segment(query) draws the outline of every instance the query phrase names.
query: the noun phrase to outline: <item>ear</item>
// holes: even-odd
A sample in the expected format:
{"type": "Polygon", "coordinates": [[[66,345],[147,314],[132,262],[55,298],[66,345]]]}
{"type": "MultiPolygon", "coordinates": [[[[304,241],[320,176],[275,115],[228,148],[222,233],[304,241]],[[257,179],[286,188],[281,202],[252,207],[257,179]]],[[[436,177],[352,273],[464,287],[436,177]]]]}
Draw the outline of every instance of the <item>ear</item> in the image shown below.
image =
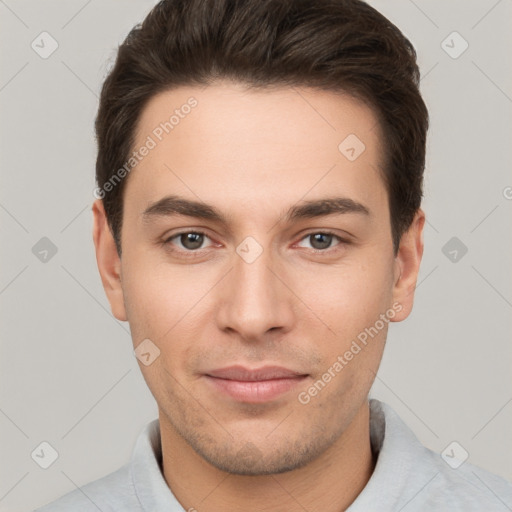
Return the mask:
{"type": "Polygon", "coordinates": [[[92,209],[94,218],[93,229],[93,238],[95,247],[97,263],[104,289],[110,304],[113,316],[122,322],[127,320],[121,283],[121,261],[117,251],[114,239],[108,224],[102,200],[99,199],[94,202],[92,209]]]}
{"type": "Polygon", "coordinates": [[[393,289],[393,301],[400,304],[402,308],[395,316],[392,321],[396,322],[401,321],[408,317],[413,307],[414,294],[422,256],[424,247],[423,236],[423,229],[425,221],[425,213],[419,208],[407,232],[403,234],[400,243],[398,252],[395,258],[395,283],[393,289]]]}

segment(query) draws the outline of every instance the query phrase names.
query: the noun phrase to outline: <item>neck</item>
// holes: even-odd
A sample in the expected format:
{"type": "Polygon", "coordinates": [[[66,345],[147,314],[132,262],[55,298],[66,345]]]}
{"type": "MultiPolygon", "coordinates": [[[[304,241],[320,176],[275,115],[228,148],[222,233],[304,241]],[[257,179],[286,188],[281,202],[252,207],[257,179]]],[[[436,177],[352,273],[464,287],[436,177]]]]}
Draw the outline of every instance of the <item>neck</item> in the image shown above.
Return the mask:
{"type": "Polygon", "coordinates": [[[160,421],[164,478],[175,496],[186,510],[206,512],[250,510],[301,512],[305,510],[321,510],[325,512],[338,512],[346,509],[362,491],[372,474],[376,463],[371,451],[368,401],[366,399],[352,421],[339,438],[319,457],[304,467],[281,474],[258,476],[244,476],[227,473],[216,468],[199,456],[174,429],[160,410],[160,421]]]}

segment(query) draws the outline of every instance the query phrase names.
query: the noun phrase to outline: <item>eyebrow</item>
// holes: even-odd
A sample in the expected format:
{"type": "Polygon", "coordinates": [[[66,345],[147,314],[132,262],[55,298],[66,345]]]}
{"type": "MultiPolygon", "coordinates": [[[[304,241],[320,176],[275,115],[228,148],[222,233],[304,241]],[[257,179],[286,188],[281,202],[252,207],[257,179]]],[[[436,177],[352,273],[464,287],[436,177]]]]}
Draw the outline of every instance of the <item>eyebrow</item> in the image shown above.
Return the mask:
{"type": "MultiPolygon", "coordinates": [[[[187,199],[177,196],[169,195],[149,205],[142,214],[143,223],[150,223],[153,218],[180,215],[213,221],[226,225],[228,224],[228,219],[216,208],[203,202],[187,199]]],[[[371,216],[369,208],[362,204],[349,198],[341,197],[332,197],[313,200],[304,201],[289,208],[284,217],[285,222],[291,222],[299,220],[337,214],[361,214],[367,216],[371,216]]]]}

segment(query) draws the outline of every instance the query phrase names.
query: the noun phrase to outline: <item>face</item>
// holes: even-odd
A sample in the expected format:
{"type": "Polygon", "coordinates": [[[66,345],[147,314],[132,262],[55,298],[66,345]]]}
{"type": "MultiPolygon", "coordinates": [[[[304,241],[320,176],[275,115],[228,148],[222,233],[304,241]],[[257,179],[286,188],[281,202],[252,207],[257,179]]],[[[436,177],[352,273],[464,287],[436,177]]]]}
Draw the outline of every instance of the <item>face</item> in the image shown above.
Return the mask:
{"type": "Polygon", "coordinates": [[[117,256],[100,201],[95,204],[95,240],[101,276],[116,318],[129,321],[135,348],[145,340],[146,364],[140,364],[145,379],[159,406],[161,428],[180,436],[196,453],[219,469],[238,474],[270,474],[302,467],[333,446],[361,413],[380,362],[390,321],[403,320],[409,313],[422,250],[423,213],[419,212],[396,257],[393,252],[388,199],[381,172],[381,135],[373,111],[350,97],[304,88],[284,88],[256,92],[227,81],[204,88],[185,87],[158,94],[147,104],[138,126],[135,149],[152,146],[129,174],[124,195],[121,260],[117,256]]]}

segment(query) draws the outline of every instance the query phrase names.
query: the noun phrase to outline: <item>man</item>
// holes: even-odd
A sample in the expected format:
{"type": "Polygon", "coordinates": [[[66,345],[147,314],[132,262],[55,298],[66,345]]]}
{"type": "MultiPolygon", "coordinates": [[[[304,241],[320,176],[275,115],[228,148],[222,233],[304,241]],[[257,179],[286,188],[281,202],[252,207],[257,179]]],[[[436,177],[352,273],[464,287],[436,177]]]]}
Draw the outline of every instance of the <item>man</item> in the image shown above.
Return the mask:
{"type": "Polygon", "coordinates": [[[159,417],[140,434],[130,464],[38,510],[43,511],[288,511],[499,511],[512,507],[512,484],[466,462],[455,470],[422,445],[388,405],[367,398],[380,363],[390,322],[402,321],[410,314],[423,248],[424,215],[421,204],[428,113],[418,89],[419,74],[413,45],[389,21],[361,0],[170,0],[160,2],[119,48],[117,62],[104,83],[96,125],[98,144],[96,201],[94,205],[94,238],[99,272],[115,318],[130,324],[135,353],[146,381],[159,406],[159,417]]]}

